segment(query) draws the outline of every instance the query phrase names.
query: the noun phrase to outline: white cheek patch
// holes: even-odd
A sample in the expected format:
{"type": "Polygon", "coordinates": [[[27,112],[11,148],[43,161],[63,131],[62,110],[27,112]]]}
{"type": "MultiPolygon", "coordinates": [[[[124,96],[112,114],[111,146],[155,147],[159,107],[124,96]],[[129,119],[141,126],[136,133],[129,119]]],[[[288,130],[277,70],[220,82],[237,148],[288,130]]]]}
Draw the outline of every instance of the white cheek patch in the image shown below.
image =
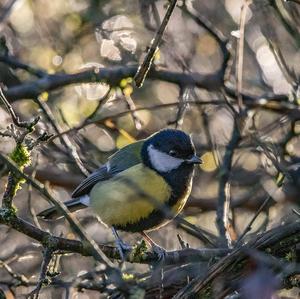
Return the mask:
{"type": "Polygon", "coordinates": [[[151,144],[148,148],[148,152],[151,164],[152,164],[153,168],[160,172],[169,172],[178,168],[184,161],[183,159],[175,158],[154,148],[151,144]]]}

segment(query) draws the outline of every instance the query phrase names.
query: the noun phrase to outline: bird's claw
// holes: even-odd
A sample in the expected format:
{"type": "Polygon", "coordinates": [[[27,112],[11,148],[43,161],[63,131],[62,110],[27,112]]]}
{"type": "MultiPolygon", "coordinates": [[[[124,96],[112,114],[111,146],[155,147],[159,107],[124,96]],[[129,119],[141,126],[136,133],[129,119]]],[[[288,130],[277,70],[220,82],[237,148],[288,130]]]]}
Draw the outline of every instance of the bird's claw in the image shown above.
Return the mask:
{"type": "Polygon", "coordinates": [[[125,261],[125,257],[127,252],[132,250],[132,246],[129,245],[125,243],[120,239],[116,239],[116,246],[117,248],[122,261],[125,261]]]}
{"type": "Polygon", "coordinates": [[[117,248],[122,261],[123,263],[125,260],[126,252],[133,250],[131,249],[133,248],[124,242],[122,240],[118,234],[118,233],[114,227],[112,227],[112,231],[114,236],[115,236],[115,240],[116,246],[117,248]]]}
{"type": "Polygon", "coordinates": [[[154,245],[153,243],[152,248],[153,253],[157,255],[158,259],[158,261],[159,263],[164,261],[167,254],[167,251],[163,248],[159,246],[156,244],[154,245]]]}

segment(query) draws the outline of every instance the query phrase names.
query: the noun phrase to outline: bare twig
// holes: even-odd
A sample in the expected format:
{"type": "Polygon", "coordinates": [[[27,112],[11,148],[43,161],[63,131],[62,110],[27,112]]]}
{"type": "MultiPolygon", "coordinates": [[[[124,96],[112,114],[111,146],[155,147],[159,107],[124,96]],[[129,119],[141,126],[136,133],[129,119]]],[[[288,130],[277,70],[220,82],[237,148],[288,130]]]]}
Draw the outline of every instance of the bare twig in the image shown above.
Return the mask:
{"type": "Polygon", "coordinates": [[[8,168],[15,173],[17,173],[20,177],[24,179],[30,184],[38,191],[40,192],[43,197],[56,206],[59,210],[66,218],[69,222],[72,228],[79,236],[82,240],[90,244],[93,254],[94,258],[98,261],[102,262],[110,269],[114,269],[114,266],[108,259],[95,242],[95,241],[90,238],[83,230],[77,219],[72,216],[64,204],[51,196],[49,192],[44,186],[34,179],[21,172],[16,165],[2,154],[0,152],[0,160],[7,165],[8,168]]]}
{"type": "MultiPolygon", "coordinates": [[[[249,257],[247,253],[249,249],[261,250],[273,253],[275,256],[279,257],[293,250],[294,245],[299,244],[300,228],[300,222],[298,221],[288,225],[281,225],[278,227],[268,231],[254,238],[245,246],[238,248],[228,255],[220,260],[211,267],[204,277],[198,277],[193,280],[176,294],[173,298],[175,299],[182,298],[190,298],[195,295],[200,296],[206,294],[211,293],[211,284],[218,276],[227,277],[227,281],[230,282],[239,277],[244,270],[245,262],[249,257]],[[284,241],[284,243],[279,244],[279,240],[284,241]],[[280,248],[280,250],[276,250],[280,248]]],[[[226,294],[232,290],[232,282],[227,290],[226,294]]]]}
{"type": "Polygon", "coordinates": [[[94,110],[89,116],[85,118],[84,123],[85,123],[93,119],[99,111],[103,110],[102,109],[108,101],[110,97],[111,89],[110,87],[107,92],[99,101],[97,106],[94,110]]]}
{"type": "Polygon", "coordinates": [[[0,267],[3,267],[11,276],[13,278],[23,285],[27,286],[29,282],[29,279],[25,276],[21,274],[17,273],[11,268],[7,262],[3,261],[0,260],[0,267]]]}
{"type": "MultiPolygon", "coordinates": [[[[238,246],[243,239],[246,234],[252,229],[252,226],[255,221],[260,214],[271,200],[272,198],[272,196],[268,196],[265,200],[261,205],[249,223],[244,230],[242,234],[241,234],[236,242],[236,246],[238,246]]],[[[282,177],[278,183],[279,185],[282,184],[284,177],[282,177]]]]}
{"type": "MultiPolygon", "coordinates": [[[[85,121],[81,124],[77,126],[67,130],[61,133],[60,135],[64,134],[68,134],[72,132],[77,131],[92,124],[99,124],[103,123],[108,120],[114,119],[131,114],[135,112],[146,110],[158,110],[163,108],[167,108],[175,106],[178,106],[178,102],[174,102],[176,103],[160,104],[156,105],[152,107],[144,107],[136,108],[134,111],[130,110],[123,111],[118,113],[102,117],[98,119],[94,119],[89,121],[85,121]]],[[[199,105],[209,105],[207,104],[217,105],[224,102],[216,100],[218,101],[205,101],[199,102],[199,105]]],[[[54,136],[49,140],[52,140],[60,136],[58,135],[54,136]]],[[[195,104],[195,102],[188,101],[190,102],[187,103],[191,104],[195,104]]]]}
{"type": "Polygon", "coordinates": [[[183,240],[181,236],[179,235],[181,234],[177,234],[177,238],[182,249],[189,248],[189,244],[183,240]]]}
{"type": "Polygon", "coordinates": [[[238,102],[240,113],[243,109],[242,89],[243,79],[243,68],[244,52],[245,30],[246,19],[246,15],[249,3],[252,1],[250,0],[244,0],[241,9],[240,17],[239,32],[238,46],[237,53],[237,63],[236,67],[237,85],[237,92],[238,102]]]}
{"type": "Polygon", "coordinates": [[[171,0],[169,6],[162,22],[152,41],[149,49],[143,61],[143,62],[138,69],[136,74],[134,78],[136,86],[141,87],[149,70],[150,69],[156,52],[157,52],[158,46],[161,40],[167,25],[169,21],[177,2],[177,0],[171,0]]]}
{"type": "MultiPolygon", "coordinates": [[[[93,250],[90,244],[75,240],[73,240],[55,236],[49,233],[40,229],[26,221],[14,215],[10,215],[9,220],[5,211],[0,210],[0,223],[8,226],[38,241],[45,247],[50,246],[55,252],[66,253],[78,253],[84,256],[93,256],[93,250]]],[[[207,261],[214,257],[222,256],[228,253],[228,249],[200,248],[202,249],[190,249],[186,251],[167,251],[164,262],[167,265],[178,264],[195,261],[207,261]]],[[[158,261],[156,254],[149,252],[145,252],[142,257],[140,256],[133,256],[129,253],[127,257],[127,261],[133,263],[152,264],[158,261]]],[[[100,244],[99,245],[105,254],[111,258],[116,259],[120,259],[118,249],[114,247],[100,244]]]]}
{"type": "Polygon", "coordinates": [[[229,185],[229,179],[232,165],[232,161],[235,148],[237,147],[241,139],[240,132],[237,124],[237,120],[234,120],[234,124],[230,141],[226,147],[225,153],[222,164],[220,167],[220,171],[219,186],[218,197],[217,216],[216,221],[220,236],[221,245],[225,246],[230,247],[230,238],[228,233],[227,235],[226,223],[228,223],[228,210],[229,200],[230,200],[228,191],[229,185]]]}
{"type": "Polygon", "coordinates": [[[300,212],[295,209],[292,209],[292,210],[296,215],[300,216],[300,212]]]}
{"type": "Polygon", "coordinates": [[[46,72],[40,69],[35,68],[29,65],[22,62],[21,62],[16,58],[12,56],[4,55],[5,56],[0,56],[0,62],[2,62],[10,66],[11,68],[16,69],[20,69],[24,70],[30,74],[31,74],[37,77],[38,78],[42,78],[48,75],[46,72]]]}
{"type": "Polygon", "coordinates": [[[9,15],[13,7],[17,1],[18,0],[10,0],[5,6],[1,8],[0,23],[0,24],[5,21],[5,20],[9,15]]]}
{"type": "Polygon", "coordinates": [[[183,5],[180,6],[180,9],[186,14],[200,26],[206,30],[215,40],[218,43],[223,55],[223,60],[222,64],[220,68],[217,72],[221,80],[223,81],[226,79],[225,76],[226,70],[228,66],[228,62],[231,56],[229,49],[230,49],[229,43],[228,39],[224,36],[222,32],[216,28],[214,24],[212,23],[202,15],[198,14],[193,7],[193,6],[192,2],[188,1],[183,1],[183,5]]]}
{"type": "Polygon", "coordinates": [[[176,115],[175,120],[169,122],[169,125],[175,125],[175,128],[179,128],[181,125],[183,121],[184,116],[188,105],[187,103],[189,95],[189,90],[185,88],[180,88],[179,99],[178,109],[176,115]]]}
{"type": "Polygon", "coordinates": [[[300,0],[285,0],[285,2],[293,2],[299,4],[300,4],[300,0]]]}
{"type": "Polygon", "coordinates": [[[276,15],[277,15],[281,22],[281,24],[282,24],[293,39],[297,46],[300,47],[300,34],[298,29],[296,25],[291,22],[290,21],[288,13],[283,4],[282,1],[276,0],[272,1],[269,3],[274,7],[276,15]]]}
{"type": "MultiPolygon", "coordinates": [[[[256,98],[248,96],[244,96],[244,100],[249,108],[255,108],[253,107],[274,111],[288,111],[295,114],[295,117],[300,117],[300,111],[299,107],[293,104],[287,103],[279,96],[278,106],[274,105],[272,101],[276,96],[271,96],[269,101],[264,98],[256,98]]],[[[85,121],[81,124],[75,127],[69,129],[63,132],[58,135],[53,136],[50,140],[57,138],[61,135],[66,134],[77,131],[92,124],[99,124],[111,119],[115,119],[132,113],[134,111],[126,110],[96,119],[88,121],[85,121]]],[[[186,101],[186,104],[200,106],[211,105],[215,106],[223,104],[227,104],[227,102],[222,100],[216,99],[218,100],[211,100],[198,102],[192,101],[186,101]]],[[[179,102],[173,102],[175,103],[159,104],[151,107],[143,107],[137,108],[134,112],[146,110],[152,111],[175,106],[178,106],[179,102]]]]}
{"type": "Polygon", "coordinates": [[[136,112],[136,107],[134,102],[130,94],[126,94],[123,92],[124,99],[126,102],[128,108],[131,113],[132,118],[136,129],[139,130],[142,128],[143,123],[141,119],[138,116],[136,112]]]}
{"type": "Polygon", "coordinates": [[[270,196],[269,195],[256,212],[255,214],[244,230],[243,232],[239,237],[236,242],[236,246],[238,246],[243,239],[246,234],[252,229],[252,226],[255,221],[260,214],[264,209],[270,201],[273,198],[270,196]]]}
{"type": "Polygon", "coordinates": [[[57,135],[59,135],[62,143],[68,152],[80,171],[86,176],[90,174],[84,166],[81,160],[75,147],[72,143],[67,135],[61,135],[59,134],[63,131],[62,130],[55,118],[50,108],[47,104],[47,103],[42,101],[38,98],[36,98],[35,101],[39,106],[45,115],[47,119],[51,124],[55,131],[57,135]]]}
{"type": "Polygon", "coordinates": [[[34,126],[36,125],[40,118],[38,117],[37,117],[32,121],[25,122],[21,121],[14,111],[11,105],[8,101],[4,95],[1,86],[0,88],[0,98],[3,103],[10,114],[12,118],[14,124],[18,127],[25,128],[31,131],[34,126]]]}
{"type": "MultiPolygon", "coordinates": [[[[24,138],[28,135],[34,130],[34,126],[36,125],[40,118],[36,117],[33,121],[21,122],[10,104],[5,97],[0,87],[0,98],[4,104],[11,116],[12,120],[14,124],[9,127],[10,135],[15,140],[16,144],[15,148],[11,154],[12,159],[16,162],[21,172],[30,162],[30,156],[29,151],[37,144],[41,141],[45,141],[50,137],[45,133],[40,136],[35,140],[30,138],[26,139],[24,138]],[[22,130],[18,131],[19,127],[22,130]]],[[[21,183],[20,179],[14,172],[10,171],[8,177],[8,181],[3,197],[2,202],[2,206],[8,209],[12,209],[12,202],[15,195],[21,183]]]]}
{"type": "Polygon", "coordinates": [[[45,248],[44,251],[43,255],[43,259],[41,267],[40,274],[37,284],[33,291],[28,295],[28,298],[37,299],[38,299],[40,291],[44,283],[45,284],[46,283],[48,267],[52,257],[53,251],[53,249],[49,248],[45,248]]]}
{"type": "MultiPolygon", "coordinates": [[[[40,229],[41,229],[40,223],[39,222],[34,208],[32,204],[32,187],[29,183],[28,188],[28,203],[29,211],[33,220],[34,224],[40,229]]],[[[36,177],[37,168],[37,164],[38,158],[36,158],[36,160],[33,166],[33,171],[31,175],[33,179],[34,178],[36,177]]]]}

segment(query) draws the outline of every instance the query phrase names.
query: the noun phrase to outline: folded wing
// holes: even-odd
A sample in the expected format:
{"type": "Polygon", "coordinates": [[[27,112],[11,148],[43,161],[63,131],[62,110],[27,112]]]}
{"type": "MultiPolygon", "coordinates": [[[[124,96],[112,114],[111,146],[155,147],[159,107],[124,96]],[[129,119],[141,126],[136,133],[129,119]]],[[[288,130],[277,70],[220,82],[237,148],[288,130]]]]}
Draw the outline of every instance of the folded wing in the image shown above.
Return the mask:
{"type": "Polygon", "coordinates": [[[133,166],[138,164],[142,161],[140,153],[142,148],[143,140],[130,144],[118,151],[109,158],[107,163],[94,172],[89,176],[81,182],[81,184],[72,192],[72,197],[75,198],[82,196],[89,193],[96,183],[107,180],[111,178],[117,174],[133,166]]]}

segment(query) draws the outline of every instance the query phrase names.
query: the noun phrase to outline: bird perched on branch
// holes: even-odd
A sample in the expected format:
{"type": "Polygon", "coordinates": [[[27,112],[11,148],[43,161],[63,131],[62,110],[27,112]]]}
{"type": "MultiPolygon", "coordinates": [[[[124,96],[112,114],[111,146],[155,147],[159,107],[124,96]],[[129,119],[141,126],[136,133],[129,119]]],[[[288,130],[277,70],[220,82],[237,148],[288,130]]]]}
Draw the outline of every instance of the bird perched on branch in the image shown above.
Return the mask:
{"type": "MultiPolygon", "coordinates": [[[[164,129],[147,138],[128,145],[113,154],[104,165],[87,177],[72,193],[73,200],[65,202],[70,211],[91,207],[105,225],[111,227],[116,238],[118,247],[122,256],[127,247],[118,236],[117,230],[132,232],[139,232],[152,244],[154,251],[158,246],[147,236],[146,232],[157,229],[172,220],[183,208],[191,191],[194,165],[202,163],[201,159],[196,156],[194,146],[189,135],[180,130],[164,129]]],[[[51,219],[61,216],[54,206],[40,213],[41,217],[51,219]]]]}

